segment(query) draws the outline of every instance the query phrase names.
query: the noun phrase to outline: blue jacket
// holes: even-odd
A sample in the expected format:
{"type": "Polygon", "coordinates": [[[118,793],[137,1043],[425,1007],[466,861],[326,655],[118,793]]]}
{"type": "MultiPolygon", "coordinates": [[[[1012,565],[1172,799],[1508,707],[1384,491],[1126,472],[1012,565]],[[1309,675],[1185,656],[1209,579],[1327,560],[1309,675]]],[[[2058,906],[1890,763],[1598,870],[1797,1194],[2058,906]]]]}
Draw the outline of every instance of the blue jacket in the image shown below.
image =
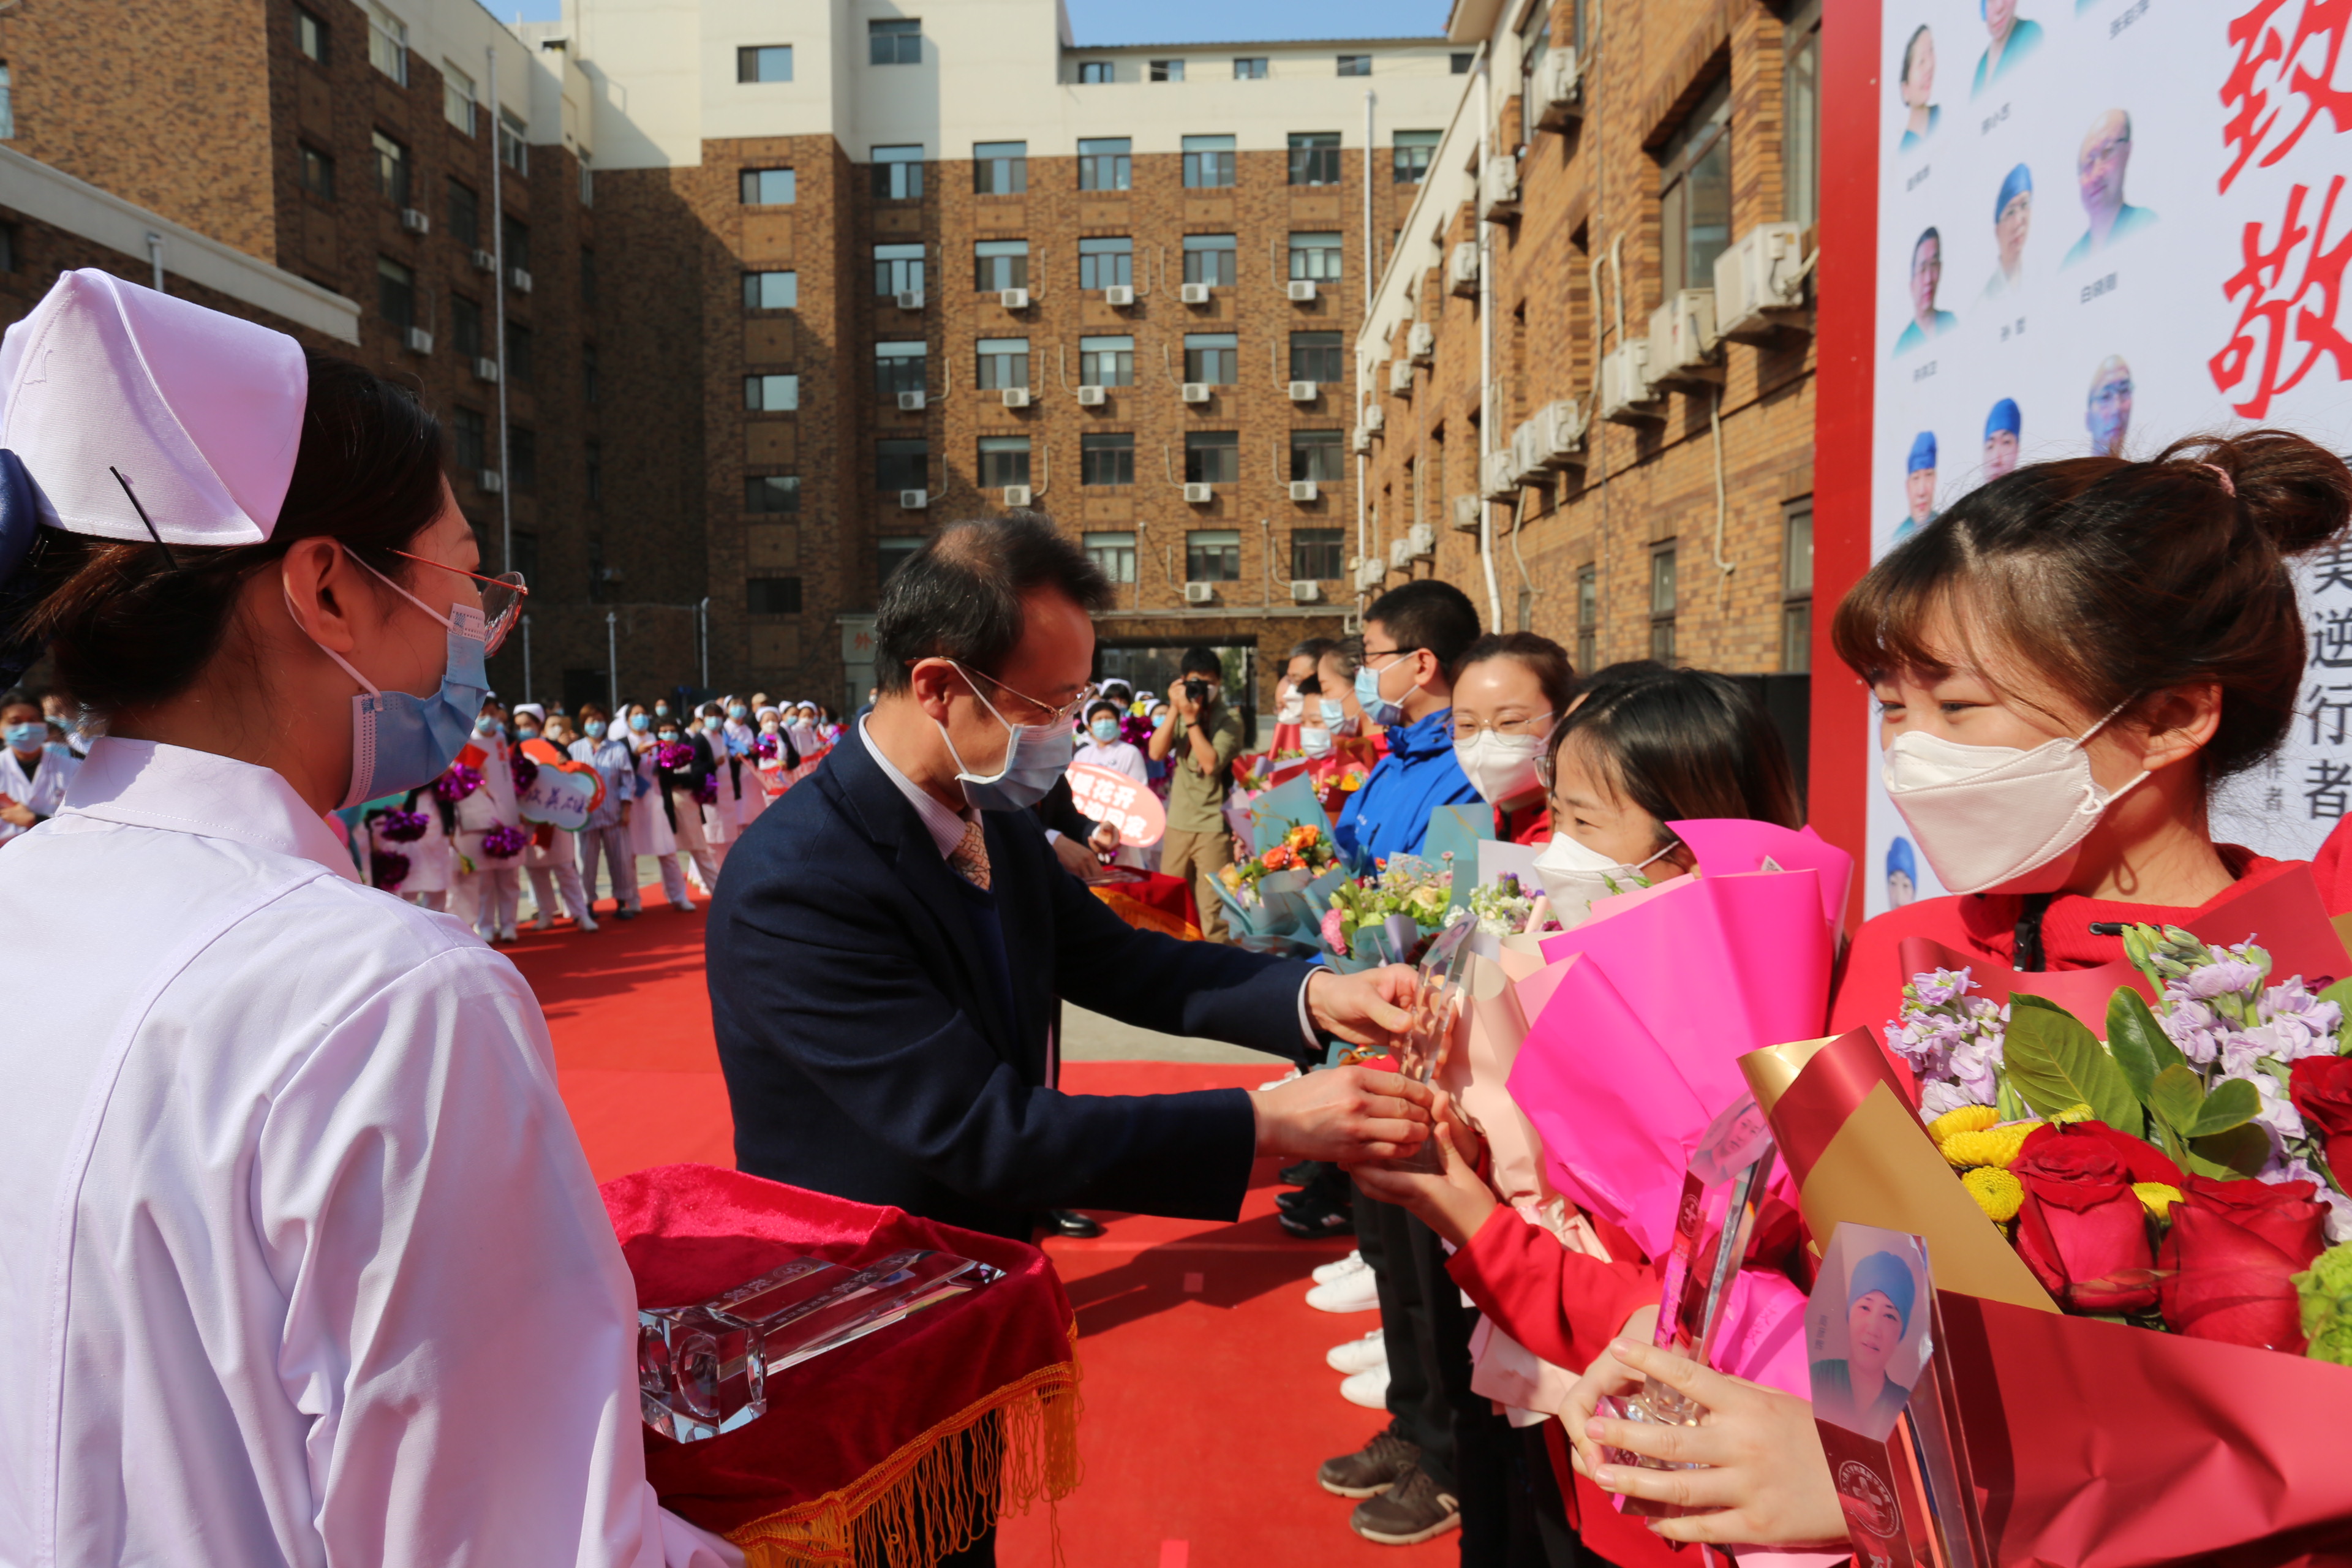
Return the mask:
{"type": "Polygon", "coordinates": [[[1431,816],[1443,805],[1478,803],[1481,798],[1464,774],[1453,749],[1450,706],[1411,724],[1390,729],[1385,734],[1390,752],[1372,770],[1362,787],[1350,797],[1334,831],[1339,849],[1360,873],[1370,870],[1371,862],[1421,851],[1431,816]]]}

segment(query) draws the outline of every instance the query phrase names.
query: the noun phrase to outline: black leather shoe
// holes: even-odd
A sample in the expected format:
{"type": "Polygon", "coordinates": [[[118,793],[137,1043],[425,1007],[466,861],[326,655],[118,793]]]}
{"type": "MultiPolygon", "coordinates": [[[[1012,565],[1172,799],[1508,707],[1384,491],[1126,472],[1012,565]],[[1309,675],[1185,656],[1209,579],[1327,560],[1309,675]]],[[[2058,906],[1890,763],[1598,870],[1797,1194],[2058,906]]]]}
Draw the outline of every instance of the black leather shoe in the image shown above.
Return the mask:
{"type": "Polygon", "coordinates": [[[1318,1163],[1313,1161],[1304,1161],[1281,1169],[1278,1173],[1278,1180],[1292,1187],[1302,1187],[1313,1181],[1318,1172],[1318,1163]]]}
{"type": "Polygon", "coordinates": [[[1317,1239],[1352,1234],[1354,1226],[1351,1205],[1334,1203],[1313,1188],[1300,1194],[1310,1200],[1301,1205],[1286,1206],[1277,1215],[1278,1226],[1287,1234],[1303,1238],[1317,1239]]]}
{"type": "Polygon", "coordinates": [[[1045,1224],[1052,1230],[1062,1236],[1078,1238],[1097,1237],[1105,1234],[1104,1226],[1084,1214],[1068,1210],[1052,1210],[1045,1216],[1045,1224]]]}

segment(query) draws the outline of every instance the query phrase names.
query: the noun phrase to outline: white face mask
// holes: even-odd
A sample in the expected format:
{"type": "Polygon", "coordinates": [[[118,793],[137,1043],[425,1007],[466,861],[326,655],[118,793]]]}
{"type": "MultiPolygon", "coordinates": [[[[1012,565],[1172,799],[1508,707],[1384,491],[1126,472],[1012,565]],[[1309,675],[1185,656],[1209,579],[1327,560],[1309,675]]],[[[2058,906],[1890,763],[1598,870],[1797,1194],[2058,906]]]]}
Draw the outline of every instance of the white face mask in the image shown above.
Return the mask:
{"type": "Polygon", "coordinates": [[[1551,903],[1553,914],[1566,930],[1574,928],[1589,917],[1592,901],[1646,885],[1641,872],[1677,847],[1671,842],[1637,865],[1630,866],[1612,859],[1565,833],[1557,833],[1534,861],[1534,870],[1551,903]]]}
{"type": "Polygon", "coordinates": [[[1310,759],[1319,759],[1331,753],[1334,748],[1333,732],[1328,727],[1305,726],[1300,731],[1301,748],[1304,754],[1310,759]]]}
{"type": "Polygon", "coordinates": [[[1496,805],[1531,795],[1540,788],[1537,760],[1542,738],[1534,734],[1508,735],[1483,729],[1466,741],[1455,741],[1454,752],[1465,775],[1486,802],[1496,805]]]}
{"type": "Polygon", "coordinates": [[[1282,698],[1277,709],[1277,722],[1286,725],[1296,725],[1301,722],[1304,712],[1304,702],[1302,698],[1294,692],[1282,698]]]}
{"type": "Polygon", "coordinates": [[[2032,749],[1965,744],[1915,731],[1898,734],[1883,752],[1882,777],[1886,790],[1946,889],[1952,893],[2050,891],[2063,886],[2080,844],[2112,804],[2147,776],[2145,772],[2110,794],[2095,782],[2085,743],[2112,720],[2119,706],[2078,738],[2053,740],[2032,749]]]}

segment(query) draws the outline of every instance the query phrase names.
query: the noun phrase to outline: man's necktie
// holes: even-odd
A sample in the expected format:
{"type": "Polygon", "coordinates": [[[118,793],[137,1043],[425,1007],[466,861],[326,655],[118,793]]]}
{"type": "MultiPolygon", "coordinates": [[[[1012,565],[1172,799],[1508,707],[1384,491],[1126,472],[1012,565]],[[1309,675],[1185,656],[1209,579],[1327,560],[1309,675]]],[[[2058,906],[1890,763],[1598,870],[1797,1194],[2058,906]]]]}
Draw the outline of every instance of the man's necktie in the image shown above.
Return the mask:
{"type": "Polygon", "coordinates": [[[977,820],[966,824],[963,837],[948,857],[950,867],[982,891],[989,890],[991,884],[990,862],[981,825],[977,820]]]}

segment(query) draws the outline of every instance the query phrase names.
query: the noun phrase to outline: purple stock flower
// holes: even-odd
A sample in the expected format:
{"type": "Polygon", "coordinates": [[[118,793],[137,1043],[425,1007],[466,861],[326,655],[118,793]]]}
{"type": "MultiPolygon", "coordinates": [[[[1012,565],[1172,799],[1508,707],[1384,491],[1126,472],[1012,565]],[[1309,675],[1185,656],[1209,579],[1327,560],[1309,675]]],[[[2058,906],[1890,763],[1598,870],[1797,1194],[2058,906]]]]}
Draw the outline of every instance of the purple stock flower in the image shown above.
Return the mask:
{"type": "Polygon", "coordinates": [[[2267,971],[2241,958],[2223,955],[2211,963],[2196,968],[2176,984],[2187,997],[2200,1001],[2231,994],[2243,994],[2261,984],[2267,971]]]}

